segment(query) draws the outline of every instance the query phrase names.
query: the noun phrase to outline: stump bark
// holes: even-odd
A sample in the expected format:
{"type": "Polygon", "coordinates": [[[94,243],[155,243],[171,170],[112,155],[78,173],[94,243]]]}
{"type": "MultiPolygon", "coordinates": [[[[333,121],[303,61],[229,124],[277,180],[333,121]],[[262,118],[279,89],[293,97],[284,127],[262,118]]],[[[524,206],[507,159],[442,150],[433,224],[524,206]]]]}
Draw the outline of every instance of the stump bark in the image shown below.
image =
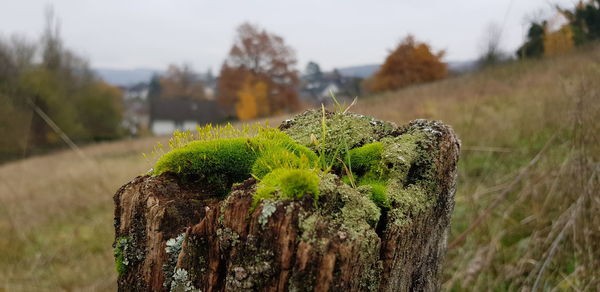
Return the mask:
{"type": "MultiPolygon", "coordinates": [[[[115,255],[117,263],[119,291],[434,291],[440,289],[440,278],[451,214],[454,204],[456,169],[459,152],[459,142],[451,128],[439,122],[416,120],[402,127],[356,115],[347,115],[340,120],[328,112],[328,122],[342,124],[356,120],[357,124],[350,123],[351,130],[336,133],[336,127],[329,127],[331,135],[349,135],[346,141],[351,149],[375,141],[384,141],[388,157],[383,158],[397,176],[389,183],[388,192],[396,191],[389,209],[374,208],[367,195],[369,188],[348,186],[334,173],[323,175],[320,185],[321,194],[316,201],[309,195],[298,200],[264,201],[252,208],[252,196],[256,190],[257,181],[251,178],[234,186],[226,198],[213,195],[206,186],[188,181],[184,182],[175,174],[167,173],[156,176],[140,176],[119,189],[115,195],[115,255]]],[[[280,128],[298,142],[310,146],[310,135],[319,128],[318,113],[310,112],[282,124],[280,128]]]]}

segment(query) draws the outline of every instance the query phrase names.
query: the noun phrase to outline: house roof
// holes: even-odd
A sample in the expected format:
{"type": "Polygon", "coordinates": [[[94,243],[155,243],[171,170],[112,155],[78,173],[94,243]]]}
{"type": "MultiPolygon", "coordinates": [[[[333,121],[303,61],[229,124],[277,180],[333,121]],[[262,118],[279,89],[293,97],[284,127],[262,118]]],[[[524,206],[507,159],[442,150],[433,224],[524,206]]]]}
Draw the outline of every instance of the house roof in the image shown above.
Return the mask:
{"type": "Polygon", "coordinates": [[[224,114],[215,102],[210,100],[201,100],[185,98],[174,98],[170,99],[156,99],[151,102],[151,120],[158,120],[189,121],[195,121],[201,124],[203,123],[218,122],[223,120],[224,114]]]}

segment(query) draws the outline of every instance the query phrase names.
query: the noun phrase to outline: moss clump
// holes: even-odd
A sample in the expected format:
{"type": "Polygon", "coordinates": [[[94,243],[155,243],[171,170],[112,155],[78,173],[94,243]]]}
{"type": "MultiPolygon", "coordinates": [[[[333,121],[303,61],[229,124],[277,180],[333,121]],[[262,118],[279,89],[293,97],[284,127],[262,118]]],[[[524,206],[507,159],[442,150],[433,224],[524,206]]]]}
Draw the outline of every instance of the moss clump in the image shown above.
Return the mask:
{"type": "Polygon", "coordinates": [[[435,182],[432,178],[435,168],[428,141],[435,140],[430,135],[438,135],[432,125],[425,121],[415,127],[399,130],[393,124],[381,122],[362,115],[309,111],[281,125],[281,129],[259,128],[255,136],[250,137],[242,131],[241,137],[232,137],[228,134],[223,138],[218,138],[182,143],[189,140],[187,136],[181,139],[173,150],[159,159],[153,173],[173,172],[187,180],[199,182],[218,195],[226,195],[230,190],[231,186],[253,176],[260,181],[253,197],[253,209],[263,200],[273,200],[298,199],[307,194],[313,195],[316,202],[320,193],[318,188],[321,172],[337,174],[345,184],[360,188],[371,202],[383,212],[393,209],[399,209],[399,218],[421,207],[405,209],[404,204],[411,200],[403,197],[408,194],[415,194],[416,203],[424,203],[423,194],[427,196],[435,192],[435,182]]]}
{"type": "Polygon", "coordinates": [[[200,180],[211,186],[214,186],[217,193],[222,194],[227,192],[232,183],[242,181],[248,177],[251,168],[257,156],[257,152],[252,146],[248,138],[229,138],[206,141],[199,141],[191,142],[185,146],[174,150],[166,154],[160,158],[155,167],[154,174],[160,174],[168,171],[176,173],[186,179],[200,180]]]}
{"type": "Polygon", "coordinates": [[[299,169],[280,168],[271,172],[264,177],[259,184],[256,192],[253,198],[253,206],[256,207],[260,201],[267,199],[276,199],[280,200],[291,199],[298,199],[303,197],[304,195],[309,194],[317,201],[319,193],[319,185],[320,179],[315,170],[299,169]]]}
{"type": "Polygon", "coordinates": [[[292,152],[285,148],[275,147],[276,148],[270,147],[261,151],[261,155],[257,158],[252,167],[251,174],[260,179],[269,173],[279,168],[298,169],[308,169],[313,168],[315,159],[312,160],[303,153],[299,155],[292,152]]]}
{"type": "Polygon", "coordinates": [[[350,167],[351,167],[353,172],[355,172],[359,174],[363,174],[378,169],[379,163],[381,159],[383,150],[383,144],[379,142],[373,142],[375,143],[370,143],[357,148],[351,149],[348,153],[350,167]]]}
{"type": "MultiPolygon", "coordinates": [[[[388,169],[382,163],[382,157],[384,150],[384,145],[380,142],[374,142],[349,150],[348,155],[347,164],[351,169],[358,186],[369,186],[370,194],[370,198],[380,209],[388,209],[391,207],[387,192],[388,169]]],[[[349,178],[345,177],[343,181],[349,184],[349,178]]]]}
{"type": "Polygon", "coordinates": [[[366,179],[360,180],[359,186],[370,186],[370,199],[381,209],[388,209],[391,207],[390,200],[387,193],[387,185],[385,181],[366,179]]]}
{"type": "Polygon", "coordinates": [[[318,158],[315,152],[292,139],[287,133],[283,132],[278,129],[269,128],[265,128],[258,133],[258,135],[250,139],[252,143],[256,145],[260,148],[261,152],[267,149],[271,149],[278,148],[284,149],[298,156],[304,155],[311,161],[316,161],[318,158]]]}
{"type": "Polygon", "coordinates": [[[317,158],[316,154],[306,147],[295,142],[284,133],[276,129],[265,129],[260,130],[257,136],[250,138],[226,138],[211,140],[190,142],[167,153],[158,160],[153,171],[154,176],[166,172],[172,172],[187,180],[201,182],[211,187],[213,191],[219,195],[224,195],[228,193],[232,184],[243,181],[253,175],[258,178],[262,178],[267,174],[278,168],[297,168],[301,169],[314,167],[317,158]]]}

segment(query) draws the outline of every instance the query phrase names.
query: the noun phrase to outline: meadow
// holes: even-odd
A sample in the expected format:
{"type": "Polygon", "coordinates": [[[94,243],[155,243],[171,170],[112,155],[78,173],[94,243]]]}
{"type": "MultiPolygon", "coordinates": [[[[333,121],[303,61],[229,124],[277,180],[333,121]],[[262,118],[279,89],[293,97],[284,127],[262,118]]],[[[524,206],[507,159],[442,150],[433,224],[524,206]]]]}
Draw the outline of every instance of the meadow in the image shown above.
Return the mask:
{"type": "MultiPolygon", "coordinates": [[[[568,55],[540,60],[528,60],[491,67],[480,71],[375,96],[360,98],[353,111],[402,124],[417,118],[440,120],[452,125],[462,141],[456,202],[445,265],[444,288],[448,290],[517,290],[526,287],[549,291],[576,290],[584,291],[600,289],[600,148],[600,48],[592,46],[568,55]]],[[[153,137],[85,146],[80,154],[69,150],[0,165],[0,291],[113,291],[117,285],[113,257],[113,195],[117,189],[137,175],[145,173],[151,166],[142,156],[166,137],[153,137]]],[[[284,117],[270,120],[274,126],[284,117]]]]}

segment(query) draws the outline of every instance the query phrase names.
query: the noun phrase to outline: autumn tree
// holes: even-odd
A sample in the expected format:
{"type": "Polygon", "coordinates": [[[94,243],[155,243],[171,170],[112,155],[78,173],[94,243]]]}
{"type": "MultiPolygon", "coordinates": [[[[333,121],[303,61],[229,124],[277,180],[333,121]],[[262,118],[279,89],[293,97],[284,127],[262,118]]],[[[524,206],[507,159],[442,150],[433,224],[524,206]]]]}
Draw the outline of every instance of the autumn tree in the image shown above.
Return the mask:
{"type": "Polygon", "coordinates": [[[389,54],[384,63],[368,83],[368,87],[375,92],[379,92],[401,88],[413,84],[441,79],[447,76],[447,65],[441,61],[445,52],[441,51],[434,53],[426,43],[416,41],[414,37],[409,35],[389,54]]]}
{"type": "Polygon", "coordinates": [[[566,24],[559,29],[555,31],[549,31],[547,27],[544,36],[544,57],[553,56],[563,54],[568,52],[572,50],[575,45],[573,37],[573,33],[570,25],[566,24]]]}
{"type": "Polygon", "coordinates": [[[299,103],[296,89],[299,81],[295,68],[296,60],[295,54],[292,48],[286,45],[282,37],[272,34],[253,25],[246,23],[238,27],[236,38],[227,58],[222,66],[218,86],[218,101],[225,109],[231,112],[236,111],[236,106],[240,101],[240,92],[246,92],[241,88],[245,86],[255,87],[256,84],[252,85],[245,84],[250,80],[255,83],[263,82],[267,89],[266,99],[264,99],[264,104],[259,104],[259,108],[265,108],[269,110],[258,110],[259,116],[295,110],[299,107],[299,103]]]}
{"type": "Polygon", "coordinates": [[[164,75],[160,77],[159,81],[160,87],[160,97],[163,98],[183,98],[182,97],[194,99],[206,99],[203,82],[199,79],[197,74],[187,65],[180,66],[174,65],[170,65],[164,75]]]}
{"type": "Polygon", "coordinates": [[[268,88],[266,83],[261,81],[257,81],[250,75],[248,75],[242,86],[242,88],[237,92],[238,100],[235,105],[237,117],[241,120],[250,120],[260,116],[266,115],[269,113],[268,96],[268,88]]]}

